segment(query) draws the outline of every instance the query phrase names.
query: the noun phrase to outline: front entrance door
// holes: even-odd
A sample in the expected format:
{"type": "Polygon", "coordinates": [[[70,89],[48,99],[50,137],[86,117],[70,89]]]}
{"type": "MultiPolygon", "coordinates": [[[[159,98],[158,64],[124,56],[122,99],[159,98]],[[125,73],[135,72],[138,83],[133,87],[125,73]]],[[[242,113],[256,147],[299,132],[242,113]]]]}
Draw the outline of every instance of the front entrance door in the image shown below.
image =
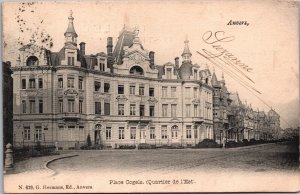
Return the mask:
{"type": "Polygon", "coordinates": [[[94,134],[94,144],[96,145],[100,144],[101,136],[101,125],[100,124],[96,124],[94,134]]]}
{"type": "Polygon", "coordinates": [[[178,126],[174,125],[173,127],[172,125],[171,131],[172,143],[178,143],[178,126]]]}

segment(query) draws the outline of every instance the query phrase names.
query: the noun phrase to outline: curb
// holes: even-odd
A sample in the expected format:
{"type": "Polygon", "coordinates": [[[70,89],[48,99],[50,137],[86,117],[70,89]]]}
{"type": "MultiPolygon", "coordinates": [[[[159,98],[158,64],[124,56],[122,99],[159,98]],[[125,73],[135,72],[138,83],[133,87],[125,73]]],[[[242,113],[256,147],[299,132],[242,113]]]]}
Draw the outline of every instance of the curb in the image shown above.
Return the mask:
{"type": "Polygon", "coordinates": [[[49,171],[51,171],[51,175],[49,176],[54,176],[57,172],[49,168],[48,165],[53,162],[57,160],[64,159],[64,158],[68,158],[78,156],[78,154],[70,154],[72,155],[68,155],[55,158],[51,159],[47,161],[43,164],[43,169],[45,169],[49,171]]]}

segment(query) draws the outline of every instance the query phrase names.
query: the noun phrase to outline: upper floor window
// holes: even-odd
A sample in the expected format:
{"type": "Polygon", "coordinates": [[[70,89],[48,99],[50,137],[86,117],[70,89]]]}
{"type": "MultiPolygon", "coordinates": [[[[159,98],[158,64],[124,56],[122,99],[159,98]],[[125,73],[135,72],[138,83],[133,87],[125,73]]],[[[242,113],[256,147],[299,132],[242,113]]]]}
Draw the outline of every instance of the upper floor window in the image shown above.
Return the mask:
{"type": "Polygon", "coordinates": [[[191,88],[189,87],[187,87],[185,88],[186,92],[186,97],[189,98],[190,98],[190,93],[191,89],[190,91],[191,88]]]}
{"type": "Polygon", "coordinates": [[[75,57],[73,56],[68,56],[68,62],[67,60],[68,64],[68,65],[73,66],[74,66],[75,57]]]}
{"type": "Polygon", "coordinates": [[[176,87],[171,87],[171,97],[176,97],[176,87]]]}
{"type": "Polygon", "coordinates": [[[135,87],[136,86],[132,85],[130,87],[130,93],[131,95],[135,95],[135,87]]]}
{"type": "Polygon", "coordinates": [[[166,75],[167,79],[171,79],[171,77],[172,73],[171,75],[172,69],[171,68],[167,68],[166,75]]]}
{"type": "Polygon", "coordinates": [[[67,87],[70,88],[74,88],[74,78],[68,78],[67,81],[67,87]]]}
{"type": "Polygon", "coordinates": [[[94,91],[100,91],[100,89],[101,83],[99,81],[95,81],[94,84],[94,91]]]}
{"type": "Polygon", "coordinates": [[[68,112],[74,112],[74,108],[75,102],[73,99],[68,99],[68,112]]]}
{"type": "Polygon", "coordinates": [[[43,88],[43,78],[39,78],[38,81],[38,86],[40,89],[43,88]]]}
{"type": "Polygon", "coordinates": [[[144,85],[140,85],[139,88],[139,95],[144,95],[144,85]]]}
{"type": "Polygon", "coordinates": [[[124,104],[118,104],[118,115],[124,115],[124,104]]]}
{"type": "Polygon", "coordinates": [[[163,86],[162,89],[162,97],[167,97],[167,87],[163,86]]]}
{"type": "Polygon", "coordinates": [[[197,98],[198,94],[197,96],[198,90],[195,86],[194,91],[194,98],[197,98]]]}
{"type": "Polygon", "coordinates": [[[35,78],[31,78],[30,80],[29,78],[29,88],[34,89],[36,86],[35,82],[35,78]]]}
{"type": "Polygon", "coordinates": [[[149,90],[149,96],[155,97],[154,96],[154,88],[150,87],[149,90]]]}
{"type": "Polygon", "coordinates": [[[140,105],[140,116],[145,116],[145,110],[144,105],[140,105]]]}
{"type": "Polygon", "coordinates": [[[105,71],[105,66],[104,62],[100,62],[100,71],[105,71]]]}
{"type": "Polygon", "coordinates": [[[78,87],[81,91],[83,88],[83,79],[84,78],[80,77],[78,83],[78,87]]]}
{"type": "Polygon", "coordinates": [[[26,65],[29,66],[38,66],[38,64],[39,62],[37,57],[35,56],[31,56],[27,58],[29,59],[26,60],[26,65]]]}
{"type": "Polygon", "coordinates": [[[118,94],[124,94],[124,85],[118,85],[118,94]]]}
{"type": "Polygon", "coordinates": [[[104,83],[104,91],[105,93],[109,93],[110,88],[110,84],[108,83],[104,83]]]}
{"type": "Polygon", "coordinates": [[[64,78],[60,77],[58,79],[58,86],[59,88],[63,88],[63,79],[64,78]]]}
{"type": "Polygon", "coordinates": [[[22,87],[21,85],[22,89],[26,89],[26,79],[22,79],[22,87]]]}
{"type": "Polygon", "coordinates": [[[197,70],[194,70],[194,79],[197,80],[198,79],[198,75],[197,70]]]}
{"type": "Polygon", "coordinates": [[[143,69],[139,66],[133,66],[130,70],[130,74],[135,75],[140,75],[138,76],[144,75],[143,69]]]}

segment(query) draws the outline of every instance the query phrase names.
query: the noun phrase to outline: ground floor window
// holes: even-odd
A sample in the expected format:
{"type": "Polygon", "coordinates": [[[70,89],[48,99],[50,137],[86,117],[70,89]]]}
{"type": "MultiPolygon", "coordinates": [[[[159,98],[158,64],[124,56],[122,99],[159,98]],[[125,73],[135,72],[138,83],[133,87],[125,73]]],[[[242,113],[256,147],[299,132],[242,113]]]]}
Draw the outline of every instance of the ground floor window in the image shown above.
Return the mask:
{"type": "Polygon", "coordinates": [[[167,126],[162,126],[161,131],[161,139],[167,139],[167,126]]]}
{"type": "Polygon", "coordinates": [[[130,130],[130,139],[136,139],[136,127],[131,127],[130,130]]]}
{"type": "Polygon", "coordinates": [[[124,134],[124,127],[119,127],[119,139],[125,139],[124,134]]]}
{"type": "Polygon", "coordinates": [[[42,132],[41,127],[36,127],[35,140],[37,141],[41,141],[42,139],[42,132]]]}
{"type": "Polygon", "coordinates": [[[106,140],[110,140],[111,138],[111,127],[106,127],[106,140]]]}
{"type": "Polygon", "coordinates": [[[24,127],[24,137],[23,135],[24,140],[30,140],[30,127],[24,127]]]}
{"type": "Polygon", "coordinates": [[[191,126],[186,126],[186,137],[187,139],[191,139],[191,126]]]}
{"type": "Polygon", "coordinates": [[[150,139],[155,139],[155,129],[156,128],[152,127],[150,129],[150,139]]]}
{"type": "Polygon", "coordinates": [[[198,138],[198,131],[196,125],[194,128],[194,137],[195,139],[198,138]]]}

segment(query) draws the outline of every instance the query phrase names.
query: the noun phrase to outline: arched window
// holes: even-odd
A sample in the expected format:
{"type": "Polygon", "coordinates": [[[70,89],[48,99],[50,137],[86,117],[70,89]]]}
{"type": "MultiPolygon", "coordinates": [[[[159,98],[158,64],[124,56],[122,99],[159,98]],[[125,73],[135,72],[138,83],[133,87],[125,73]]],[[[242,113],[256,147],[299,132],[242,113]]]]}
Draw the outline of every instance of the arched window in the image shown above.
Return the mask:
{"type": "Polygon", "coordinates": [[[28,57],[28,58],[26,62],[26,65],[29,66],[38,66],[38,62],[39,62],[37,57],[35,56],[32,56],[28,57]]]}
{"type": "Polygon", "coordinates": [[[178,137],[178,127],[179,126],[175,125],[174,126],[173,125],[171,129],[172,139],[177,139],[178,137]]]}
{"type": "Polygon", "coordinates": [[[140,75],[138,76],[144,75],[143,69],[139,66],[133,66],[130,70],[130,74],[133,75],[140,75]]]}
{"type": "Polygon", "coordinates": [[[173,125],[175,126],[172,126],[171,130],[173,131],[174,130],[178,130],[178,126],[177,125],[173,125]]]}

